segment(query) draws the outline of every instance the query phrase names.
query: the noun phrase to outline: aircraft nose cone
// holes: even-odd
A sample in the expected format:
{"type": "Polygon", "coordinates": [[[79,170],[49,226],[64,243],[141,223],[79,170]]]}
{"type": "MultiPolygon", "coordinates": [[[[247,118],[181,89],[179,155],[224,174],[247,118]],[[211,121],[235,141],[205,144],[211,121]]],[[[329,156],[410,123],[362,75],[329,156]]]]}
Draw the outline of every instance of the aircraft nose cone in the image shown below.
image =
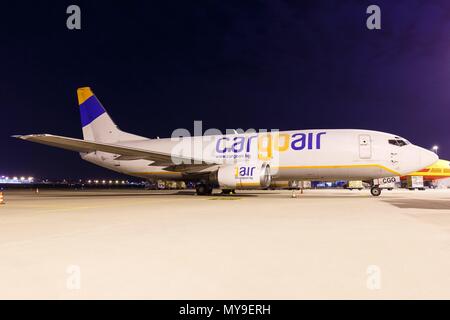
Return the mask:
{"type": "Polygon", "coordinates": [[[429,166],[435,163],[439,160],[439,157],[433,152],[432,151],[421,148],[420,157],[421,164],[423,167],[424,168],[429,166]]]}

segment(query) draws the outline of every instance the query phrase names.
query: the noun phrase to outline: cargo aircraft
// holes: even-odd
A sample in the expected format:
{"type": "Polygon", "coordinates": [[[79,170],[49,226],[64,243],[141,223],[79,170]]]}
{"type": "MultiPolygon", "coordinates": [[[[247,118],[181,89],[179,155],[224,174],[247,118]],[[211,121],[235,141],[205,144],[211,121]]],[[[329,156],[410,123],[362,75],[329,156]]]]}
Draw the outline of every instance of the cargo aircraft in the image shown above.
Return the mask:
{"type": "MultiPolygon", "coordinates": [[[[220,135],[157,139],[151,139],[125,132],[119,129],[109,116],[105,109],[89,87],[82,87],[77,90],[82,125],[83,139],[47,134],[15,135],[16,138],[78,152],[84,160],[124,174],[152,180],[157,179],[195,181],[197,195],[207,195],[212,193],[213,188],[220,188],[226,194],[238,189],[249,189],[266,188],[274,181],[297,180],[369,180],[382,177],[403,176],[431,165],[438,160],[437,154],[413,144],[403,138],[392,134],[366,130],[341,129],[300,130],[273,132],[265,132],[237,133],[220,135]]],[[[376,184],[371,187],[371,194],[378,197],[382,191],[376,184]]]]}
{"type": "Polygon", "coordinates": [[[437,180],[446,179],[450,178],[450,161],[444,160],[439,160],[432,165],[420,170],[416,172],[411,173],[401,178],[401,180],[407,180],[408,177],[415,176],[423,177],[424,182],[432,182],[437,180]]]}

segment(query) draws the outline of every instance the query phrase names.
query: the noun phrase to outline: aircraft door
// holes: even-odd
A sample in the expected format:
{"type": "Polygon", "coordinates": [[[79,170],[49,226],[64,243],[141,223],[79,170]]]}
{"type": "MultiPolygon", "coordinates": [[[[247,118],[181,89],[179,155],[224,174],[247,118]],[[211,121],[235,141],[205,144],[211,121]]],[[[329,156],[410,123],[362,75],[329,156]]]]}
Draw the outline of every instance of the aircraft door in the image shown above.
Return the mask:
{"type": "Polygon", "coordinates": [[[371,136],[369,135],[359,135],[359,155],[361,159],[371,159],[372,155],[372,145],[371,136]]]}

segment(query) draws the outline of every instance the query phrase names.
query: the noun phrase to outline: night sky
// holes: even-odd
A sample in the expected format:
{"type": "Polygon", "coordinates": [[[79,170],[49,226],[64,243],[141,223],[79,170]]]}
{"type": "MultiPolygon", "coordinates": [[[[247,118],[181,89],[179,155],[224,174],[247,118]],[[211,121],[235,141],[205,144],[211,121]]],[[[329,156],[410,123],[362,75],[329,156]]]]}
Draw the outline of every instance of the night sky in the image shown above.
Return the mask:
{"type": "Polygon", "coordinates": [[[193,120],[203,120],[205,128],[277,128],[281,130],[317,128],[355,128],[379,130],[398,134],[427,149],[438,143],[441,158],[450,158],[450,1],[406,0],[402,1],[220,1],[56,1],[10,2],[2,6],[0,21],[0,95],[1,113],[0,136],[0,175],[30,175],[48,178],[62,178],[117,177],[114,173],[82,161],[78,154],[9,138],[14,134],[47,133],[82,138],[76,95],[77,86],[90,86],[122,130],[150,137],[171,135],[173,129],[182,127],[193,130],[193,120]],[[76,31],[66,29],[66,7],[71,4],[79,4],[82,14],[82,30],[76,31]],[[382,30],[369,31],[366,27],[366,7],[371,4],[380,5],[382,14],[382,30]]]}

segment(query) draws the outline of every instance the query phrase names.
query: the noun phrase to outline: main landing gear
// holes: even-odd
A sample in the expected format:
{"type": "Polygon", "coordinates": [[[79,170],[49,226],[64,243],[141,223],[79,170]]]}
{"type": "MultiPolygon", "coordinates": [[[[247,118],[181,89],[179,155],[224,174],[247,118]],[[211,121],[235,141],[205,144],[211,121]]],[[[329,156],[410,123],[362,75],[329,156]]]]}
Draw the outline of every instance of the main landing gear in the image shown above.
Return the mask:
{"type": "MultiPolygon", "coordinates": [[[[196,185],[196,191],[197,195],[211,195],[213,190],[213,189],[210,184],[200,183],[196,185]]],[[[235,194],[235,190],[233,189],[222,189],[222,195],[231,195],[235,194]]]]}
{"type": "Polygon", "coordinates": [[[213,188],[209,185],[202,183],[201,183],[196,186],[196,191],[197,195],[211,195],[213,190],[213,188]]]}
{"type": "Polygon", "coordinates": [[[382,189],[378,186],[374,186],[371,188],[371,192],[372,196],[377,197],[381,195],[382,189]]]}
{"type": "Polygon", "coordinates": [[[233,189],[222,189],[222,195],[230,195],[235,194],[235,190],[233,189]]]}

